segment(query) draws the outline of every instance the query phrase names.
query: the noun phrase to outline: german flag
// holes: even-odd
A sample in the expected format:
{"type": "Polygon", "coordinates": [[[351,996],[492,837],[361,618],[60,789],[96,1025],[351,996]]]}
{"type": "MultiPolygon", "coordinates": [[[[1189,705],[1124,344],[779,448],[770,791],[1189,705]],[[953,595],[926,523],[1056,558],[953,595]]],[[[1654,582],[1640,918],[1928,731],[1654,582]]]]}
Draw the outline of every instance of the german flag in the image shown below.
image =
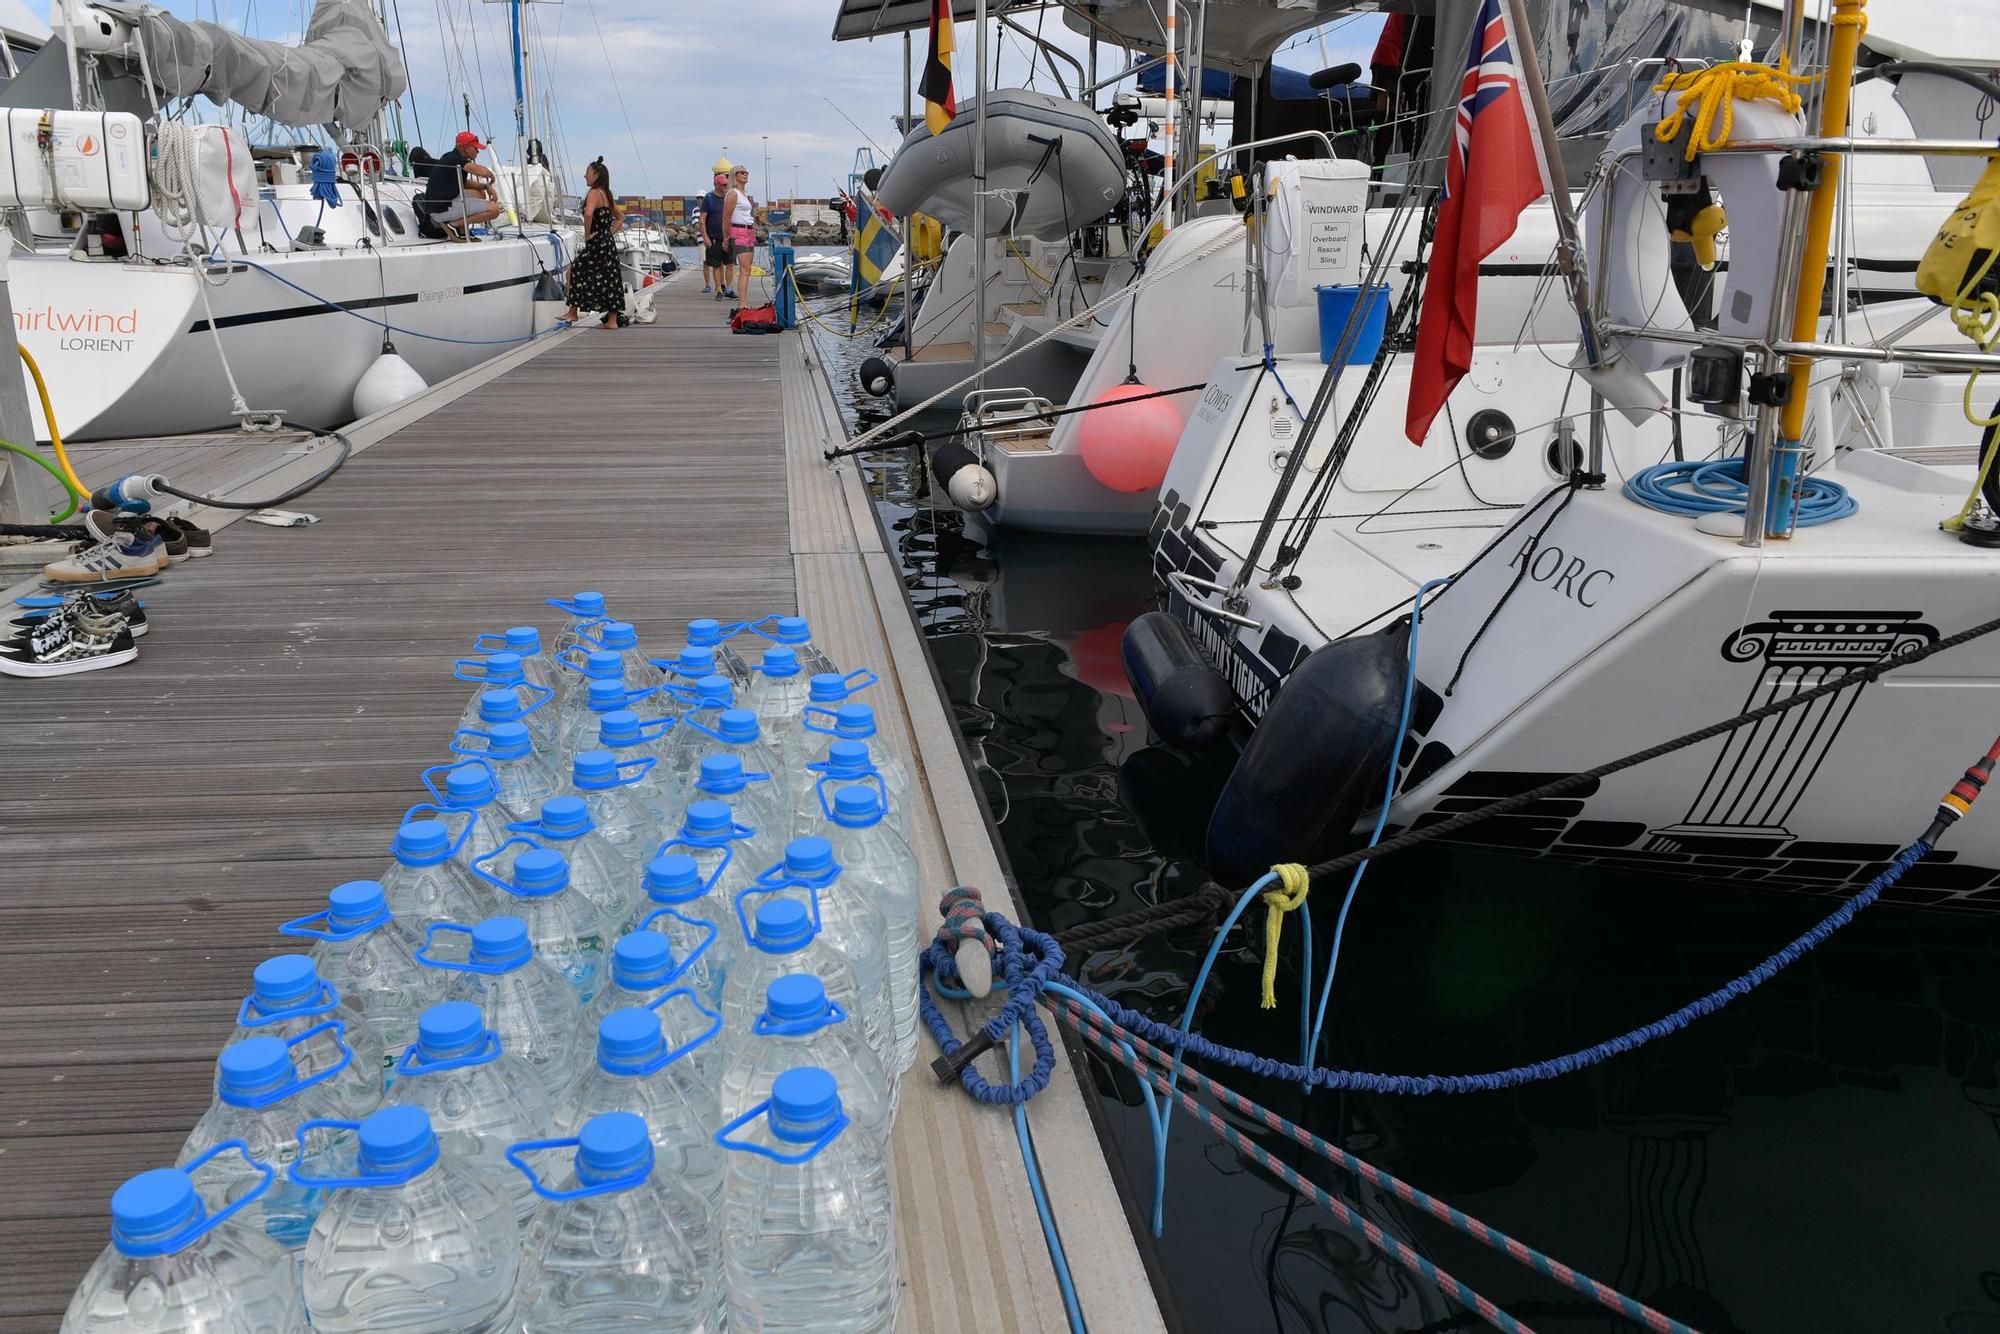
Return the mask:
{"type": "Polygon", "coordinates": [[[952,82],[951,58],[954,48],[954,27],[951,0],[933,0],[927,55],[919,84],[919,90],[925,102],[925,122],[933,136],[941,133],[957,114],[952,82]]]}

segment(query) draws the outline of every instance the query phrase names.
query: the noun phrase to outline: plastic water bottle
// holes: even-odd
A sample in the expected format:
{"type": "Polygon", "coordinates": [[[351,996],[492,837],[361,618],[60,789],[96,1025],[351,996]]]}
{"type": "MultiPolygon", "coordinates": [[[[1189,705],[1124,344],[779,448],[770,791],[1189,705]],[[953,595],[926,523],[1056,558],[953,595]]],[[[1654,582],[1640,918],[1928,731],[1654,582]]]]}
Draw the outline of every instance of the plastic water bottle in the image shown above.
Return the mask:
{"type": "MultiPolygon", "coordinates": [[[[90,1267],[72,1297],[61,1324],[62,1334],[120,1334],[142,1330],[166,1334],[298,1334],[307,1326],[293,1266],[280,1243],[237,1221],[240,1213],[254,1205],[262,1191],[245,1194],[227,1208],[211,1213],[205,1208],[191,1175],[228,1154],[241,1156],[239,1147],[225,1144],[187,1168],[156,1168],[127,1179],[111,1198],[111,1242],[90,1267]]],[[[267,1188],[274,1175],[268,1164],[254,1168],[267,1188]]]]}
{"type": "Polygon", "coordinates": [[[549,1205],[525,1234],[518,1303],[525,1331],[640,1329],[670,1334],[720,1334],[725,1307],[719,1225],[708,1202],[667,1170],[659,1166],[643,1117],[614,1111],[588,1119],[572,1138],[518,1143],[507,1155],[549,1205]],[[567,1169],[546,1185],[530,1164],[529,1155],[574,1149],[567,1169]]]}
{"type": "Polygon", "coordinates": [[[577,643],[583,630],[607,618],[608,610],[605,597],[601,592],[586,589],[568,598],[546,598],[547,604],[565,613],[566,620],[550,639],[549,650],[552,658],[577,643]]]}
{"type": "Polygon", "coordinates": [[[482,692],[478,697],[478,718],[472,727],[489,732],[500,723],[517,722],[528,726],[531,744],[538,755],[547,756],[553,752],[557,740],[551,728],[539,722],[536,717],[549,702],[549,695],[536,696],[531,703],[523,704],[523,692],[513,689],[494,689],[482,692]]]}
{"type": "Polygon", "coordinates": [[[681,684],[672,686],[669,691],[680,704],[678,723],[672,734],[669,766],[679,781],[687,784],[701,754],[708,753],[701,748],[712,740],[722,713],[734,707],[733,689],[727,677],[716,673],[699,679],[691,685],[681,684]]]}
{"type": "MultiPolygon", "coordinates": [[[[800,896],[813,908],[820,940],[849,962],[860,990],[859,1018],[868,1041],[888,1069],[899,1072],[890,985],[888,925],[882,907],[872,899],[866,886],[847,880],[826,839],[808,836],[788,843],[783,861],[762,872],[746,896],[767,892],[787,897],[800,896]]],[[[752,997],[751,1004],[761,1003],[762,997],[752,997]]]]}
{"type": "Polygon", "coordinates": [[[685,800],[666,762],[670,749],[670,738],[676,719],[642,720],[635,711],[621,710],[599,715],[599,733],[592,748],[611,754],[621,766],[645,758],[655,763],[627,786],[628,797],[640,806],[651,828],[646,841],[649,847],[655,846],[673,827],[685,800]]]}
{"type": "Polygon", "coordinates": [[[810,625],[804,616],[771,615],[748,624],[747,628],[777,645],[791,648],[795,653],[803,669],[810,674],[836,673],[837,669],[814,642],[810,625]]]}
{"type": "Polygon", "coordinates": [[[392,863],[380,877],[391,913],[411,930],[421,932],[438,921],[471,921],[485,915],[490,896],[483,891],[469,866],[457,859],[471,833],[469,821],[456,844],[445,824],[437,820],[408,820],[399,827],[391,845],[392,863]]]}
{"type": "Polygon", "coordinates": [[[481,658],[458,660],[453,673],[458,679],[476,683],[477,687],[460,718],[459,729],[483,729],[481,718],[485,695],[497,690],[514,693],[521,707],[522,719],[533,729],[537,746],[545,747],[552,743],[558,713],[553,706],[543,707],[552,697],[551,687],[528,682],[521,659],[513,653],[497,653],[481,658]]]}
{"type": "MultiPolygon", "coordinates": [[[[553,753],[564,762],[580,751],[595,748],[604,718],[619,711],[638,713],[640,704],[650,702],[659,688],[629,689],[626,680],[622,677],[592,679],[570,702],[557,735],[553,753]]],[[[649,709],[647,716],[659,720],[657,706],[649,709]]]]}
{"type": "Polygon", "coordinates": [[[743,843],[742,855],[751,865],[764,866],[777,858],[789,836],[790,814],[782,788],[771,773],[746,771],[745,758],[738,753],[706,755],[700,762],[690,797],[691,801],[714,800],[727,804],[755,833],[743,843]]]}
{"type": "Polygon", "coordinates": [[[568,864],[560,853],[534,845],[531,839],[512,839],[493,855],[496,859],[515,846],[524,849],[515,856],[507,879],[496,875],[483,863],[474,871],[509,898],[509,907],[525,924],[534,951],[568,981],[582,1004],[588,1005],[601,985],[601,971],[610,929],[603,914],[591,900],[572,886],[568,864]]]}
{"type": "MultiPolygon", "coordinates": [[[[722,755],[734,755],[745,773],[768,775],[780,790],[788,794],[790,785],[778,755],[760,729],[755,713],[746,708],[729,708],[718,714],[712,728],[696,720],[684,724],[688,731],[684,753],[690,762],[688,773],[691,785],[698,783],[702,764],[709,758],[722,755]]],[[[774,804],[781,815],[789,800],[787,794],[774,804]]]]}
{"type": "Polygon", "coordinates": [[[649,862],[641,880],[646,898],[620,926],[620,937],[643,930],[664,935],[676,961],[688,961],[680,981],[692,988],[711,1007],[718,1005],[738,934],[725,899],[713,893],[696,860],[683,852],[666,852],[649,862]]]}
{"type": "Polygon", "coordinates": [[[864,785],[839,790],[833,805],[832,853],[841,870],[835,896],[856,895],[875,905],[885,923],[889,1010],[895,1041],[892,1069],[899,1073],[912,1065],[917,1049],[919,959],[924,943],[920,921],[921,905],[917,863],[907,844],[888,824],[877,791],[864,785]]]}
{"type": "Polygon", "coordinates": [[[292,1060],[303,1076],[333,1071],[322,1086],[327,1107],[344,1115],[364,1115],[382,1102],[385,1069],[382,1043],[368,1023],[342,1000],[338,991],[318,975],[313,958],[303,954],[282,954],[263,961],[253,971],[253,991],[239,1005],[236,1028],[228,1040],[229,1046],[257,1037],[269,1037],[290,1043],[292,1060]],[[328,1027],[328,1020],[339,1020],[338,1030],[328,1027]]]}
{"type": "MultiPolygon", "coordinates": [[[[217,1062],[216,1099],[195,1125],[175,1162],[185,1171],[198,1161],[209,1164],[195,1184],[207,1208],[218,1211],[253,1193],[257,1198],[238,1215],[238,1225],[262,1234],[291,1250],[302,1246],[324,1202],[323,1192],[308,1190],[281,1176],[271,1180],[267,1168],[282,1173],[298,1155],[297,1129],[307,1121],[341,1111],[325,1094],[325,1086],[354,1058],[341,1036],[342,1024],[336,1019],[287,1042],[267,1037],[253,1038],[224,1049],[217,1062]],[[302,1076],[291,1058],[292,1047],[318,1036],[329,1036],[344,1052],[342,1063],[302,1076]],[[243,1145],[240,1155],[216,1152],[233,1141],[243,1145]]],[[[344,1150],[340,1143],[326,1139],[316,1146],[322,1156],[344,1150]]]]}
{"type": "Polygon", "coordinates": [[[473,821],[456,855],[466,864],[488,853],[506,838],[505,826],[511,817],[498,805],[499,787],[493,767],[481,758],[427,768],[422,771],[421,779],[433,799],[433,809],[442,820],[448,815],[461,816],[473,821]]]}
{"type": "Polygon", "coordinates": [[[908,811],[910,803],[910,781],[908,772],[893,746],[879,734],[875,709],[867,703],[848,702],[835,709],[831,720],[822,715],[805,717],[803,725],[818,747],[812,757],[814,763],[827,762],[832,743],[842,740],[860,741],[868,744],[871,762],[880,773],[889,791],[891,811],[908,811]]]}
{"type": "Polygon", "coordinates": [[[735,683],[719,663],[714,648],[688,644],[671,657],[651,659],[649,663],[661,673],[664,702],[677,713],[687,701],[686,695],[703,677],[720,674],[735,683]]]}
{"type": "Polygon", "coordinates": [[[658,765],[649,757],[621,760],[605,750],[589,750],[578,753],[571,764],[570,793],[583,799],[603,841],[629,870],[643,861],[656,845],[656,831],[644,801],[633,793],[634,786],[649,776],[658,765]]]}
{"type": "MultiPolygon", "coordinates": [[[[606,841],[602,830],[592,821],[587,803],[579,796],[562,796],[546,799],[537,820],[514,822],[508,829],[533,841],[526,846],[542,845],[561,853],[569,868],[572,889],[591,902],[608,925],[623,921],[634,905],[635,894],[629,887],[630,873],[623,856],[606,841]]],[[[517,846],[524,844],[522,839],[511,840],[517,846]]]]}
{"type": "Polygon", "coordinates": [[[834,1074],[842,1090],[844,1106],[857,1125],[876,1139],[886,1153],[895,1111],[896,1081],[884,1068],[848,1011],[830,1001],[819,978],[794,972],[772,981],[766,991],[765,1007],[753,1023],[750,1036],[737,1045],[720,1082],[721,1115],[727,1120],[750,1111],[770,1098],[772,1082],[785,1071],[800,1066],[816,1066],[834,1074]]]}
{"type": "Polygon", "coordinates": [[[687,641],[690,646],[703,647],[713,650],[717,663],[717,670],[731,679],[733,684],[743,686],[749,683],[750,673],[745,660],[730,643],[746,629],[746,623],[724,623],[712,618],[697,618],[690,621],[687,628],[687,641]]]}
{"type": "Polygon", "coordinates": [[[727,1123],[716,1137],[730,1151],[723,1214],[725,1271],[732,1328],[836,1334],[884,1334],[894,1328],[899,1297],[892,1190],[883,1150],[873,1138],[854,1129],[834,1076],[822,1069],[803,1066],[776,1077],[769,1101],[727,1123]]]}
{"type": "Polygon", "coordinates": [[[677,956],[667,934],[642,928],[620,936],[613,947],[607,983],[586,1011],[587,1031],[596,1031],[603,1018],[615,1010],[653,1008],[659,1017],[664,1040],[670,1048],[694,1044],[688,1059],[698,1074],[711,1088],[718,1086],[721,1072],[722,1044],[713,1042],[695,1042],[717,1012],[712,1003],[702,999],[685,977],[706,951],[706,942],[692,958],[677,956]],[[687,1003],[675,1004],[664,999],[678,990],[687,998],[687,1003]]]}
{"type": "Polygon", "coordinates": [[[781,745],[782,756],[793,771],[800,770],[817,757],[823,739],[837,730],[839,710],[855,692],[877,683],[873,672],[863,670],[844,676],[824,673],[811,677],[809,697],[784,735],[781,745]]]}
{"type": "Polygon", "coordinates": [[[519,659],[525,679],[535,685],[553,689],[555,672],[549,656],[544,652],[539,630],[531,625],[509,627],[506,631],[480,634],[473,641],[474,651],[481,653],[513,652],[519,659]]]}
{"type": "Polygon", "coordinates": [[[511,1144],[542,1132],[553,1112],[552,1101],[535,1072],[519,1057],[507,1050],[477,1004],[455,1000],[430,1007],[420,1017],[418,1039],[399,1055],[394,1101],[424,1110],[444,1152],[482,1170],[509,1196],[517,1221],[525,1225],[539,1203],[532,1189],[508,1164],[504,1154],[511,1144]]]}
{"type": "Polygon", "coordinates": [[[708,890],[726,904],[732,903],[739,889],[750,884],[760,869],[749,850],[759,831],[738,821],[728,804],[712,800],[691,801],[676,835],[659,846],[659,853],[680,853],[695,859],[708,890]]]}
{"type": "Polygon", "coordinates": [[[427,1334],[511,1330],[521,1238],[509,1196],[486,1172],[442,1152],[428,1117],[419,1107],[389,1106],[360,1122],[308,1123],[301,1136],[326,1128],[352,1130],[357,1146],[353,1175],[314,1177],[295,1162],[290,1171],[296,1182],[333,1190],[305,1246],[302,1285],[308,1316],[317,1334],[389,1330],[427,1334]]]}
{"type": "MultiPolygon", "coordinates": [[[[692,1041],[669,1047],[654,1009],[614,1010],[599,1022],[595,1064],[580,1077],[556,1123],[562,1134],[574,1134],[590,1117],[613,1111],[631,1112],[644,1118],[663,1170],[677,1177],[712,1205],[719,1201],[724,1165],[723,1154],[711,1135],[718,1120],[717,1088],[699,1075],[689,1055],[700,1045],[713,1040],[722,1020],[711,1010],[709,1026],[692,1041]]],[[[676,993],[692,1003],[689,991],[676,993]]]]}
{"type": "Polygon", "coordinates": [[[442,979],[418,963],[415,956],[422,943],[421,934],[393,916],[381,883],[363,880],[344,883],[329,892],[327,910],[283,923],[280,934],[315,941],[309,951],[319,975],[335,987],[345,1005],[359,1014],[373,1032],[385,1060],[385,1075],[396,1055],[416,1037],[416,1016],[442,994],[442,979]]]}
{"type": "Polygon", "coordinates": [[[544,799],[561,791],[561,785],[555,772],[535,752],[525,725],[515,722],[496,724],[490,731],[459,729],[450,748],[458,755],[483,758],[492,766],[498,791],[497,802],[501,810],[514,819],[532,819],[544,799]]]}
{"type": "Polygon", "coordinates": [[[777,735],[796,719],[808,700],[809,679],[801,669],[796,652],[788,647],[774,646],[763,651],[760,663],[749,685],[742,693],[742,702],[756,712],[761,726],[768,735],[777,735]]]}
{"type": "Polygon", "coordinates": [[[832,825],[835,798],[846,787],[861,787],[874,793],[887,809],[892,827],[907,841],[907,808],[898,805],[884,775],[874,764],[867,742],[835,739],[826,749],[825,758],[803,767],[800,786],[792,804],[792,836],[827,835],[832,825]]]}
{"type": "Polygon", "coordinates": [[[614,619],[608,619],[579,632],[583,642],[598,651],[618,653],[625,679],[634,686],[651,681],[650,660],[640,647],[636,627],[631,623],[614,619]]]}
{"type": "MultiPolygon", "coordinates": [[[[819,978],[829,999],[850,1016],[863,1016],[862,991],[851,964],[821,937],[808,908],[792,898],[765,898],[755,909],[753,926],[740,920],[753,888],[738,900],[738,916],[748,945],[735,960],[725,981],[722,1003],[724,1042],[730,1057],[752,1036],[756,1019],[765,1008],[771,983],[788,974],[803,973],[819,978]]],[[[880,1045],[862,1028],[864,1038],[880,1060],[880,1045]]]]}
{"type": "Polygon", "coordinates": [[[550,1098],[565,1096],[580,1070],[586,1053],[583,1008],[568,980],[550,964],[534,954],[526,922],[515,916],[496,916],[470,927],[444,923],[431,928],[418,961],[447,975],[445,994],[450,999],[478,1003],[488,1028],[498,1034],[502,1049],[523,1061],[536,1073],[550,1098]],[[466,939],[468,950],[462,959],[440,954],[441,936],[466,939]]]}

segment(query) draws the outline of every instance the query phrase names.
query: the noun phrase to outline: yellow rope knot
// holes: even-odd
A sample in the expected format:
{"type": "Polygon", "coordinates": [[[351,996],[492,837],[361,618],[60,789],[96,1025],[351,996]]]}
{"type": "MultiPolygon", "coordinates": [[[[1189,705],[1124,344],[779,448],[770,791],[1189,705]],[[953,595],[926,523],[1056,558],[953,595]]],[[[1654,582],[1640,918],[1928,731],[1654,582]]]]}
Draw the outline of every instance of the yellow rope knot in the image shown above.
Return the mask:
{"type": "Polygon", "coordinates": [[[1275,984],[1283,922],[1286,915],[1304,906],[1311,887],[1309,872],[1304,865],[1293,863],[1273,865],[1272,870],[1279,878],[1281,887],[1265,891],[1261,897],[1267,906],[1265,933],[1265,954],[1262,973],[1261,1009],[1276,1009],[1275,984]]]}
{"type": "Polygon", "coordinates": [[[1733,105],[1735,100],[1775,102],[1785,112],[1796,114],[1803,105],[1797,89],[1812,84],[1819,76],[1791,74],[1787,69],[1754,62],[1734,61],[1669,76],[1653,87],[1655,93],[1680,93],[1674,110],[1660,120],[1653,133],[1659,142],[1670,143],[1680,134],[1683,125],[1692,114],[1694,127],[1684,155],[1691,162],[1700,154],[1727,144],[1733,125],[1733,105]]]}

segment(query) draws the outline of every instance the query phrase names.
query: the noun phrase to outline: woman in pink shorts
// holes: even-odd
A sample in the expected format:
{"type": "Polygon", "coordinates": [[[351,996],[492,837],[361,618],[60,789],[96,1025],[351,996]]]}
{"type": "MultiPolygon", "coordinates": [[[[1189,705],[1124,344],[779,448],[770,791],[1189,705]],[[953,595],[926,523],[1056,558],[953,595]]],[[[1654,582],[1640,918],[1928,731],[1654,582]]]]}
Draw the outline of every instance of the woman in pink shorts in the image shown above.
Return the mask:
{"type": "Polygon", "coordinates": [[[756,245],[754,200],[748,193],[749,169],[739,166],[734,171],[723,209],[729,243],[738,272],[738,279],[735,289],[738,305],[732,309],[740,309],[749,291],[756,245]]]}

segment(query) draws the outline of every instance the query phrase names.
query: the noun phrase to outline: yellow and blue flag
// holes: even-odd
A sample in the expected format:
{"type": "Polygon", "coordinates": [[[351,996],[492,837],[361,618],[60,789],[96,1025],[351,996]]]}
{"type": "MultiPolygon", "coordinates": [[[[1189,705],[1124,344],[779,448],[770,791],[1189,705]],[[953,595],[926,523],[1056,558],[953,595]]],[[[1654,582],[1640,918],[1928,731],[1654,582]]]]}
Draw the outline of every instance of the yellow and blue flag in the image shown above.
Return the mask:
{"type": "Polygon", "coordinates": [[[878,283],[900,249],[901,242],[880,212],[870,202],[866,218],[854,232],[855,274],[861,286],[872,286],[878,283]]]}

